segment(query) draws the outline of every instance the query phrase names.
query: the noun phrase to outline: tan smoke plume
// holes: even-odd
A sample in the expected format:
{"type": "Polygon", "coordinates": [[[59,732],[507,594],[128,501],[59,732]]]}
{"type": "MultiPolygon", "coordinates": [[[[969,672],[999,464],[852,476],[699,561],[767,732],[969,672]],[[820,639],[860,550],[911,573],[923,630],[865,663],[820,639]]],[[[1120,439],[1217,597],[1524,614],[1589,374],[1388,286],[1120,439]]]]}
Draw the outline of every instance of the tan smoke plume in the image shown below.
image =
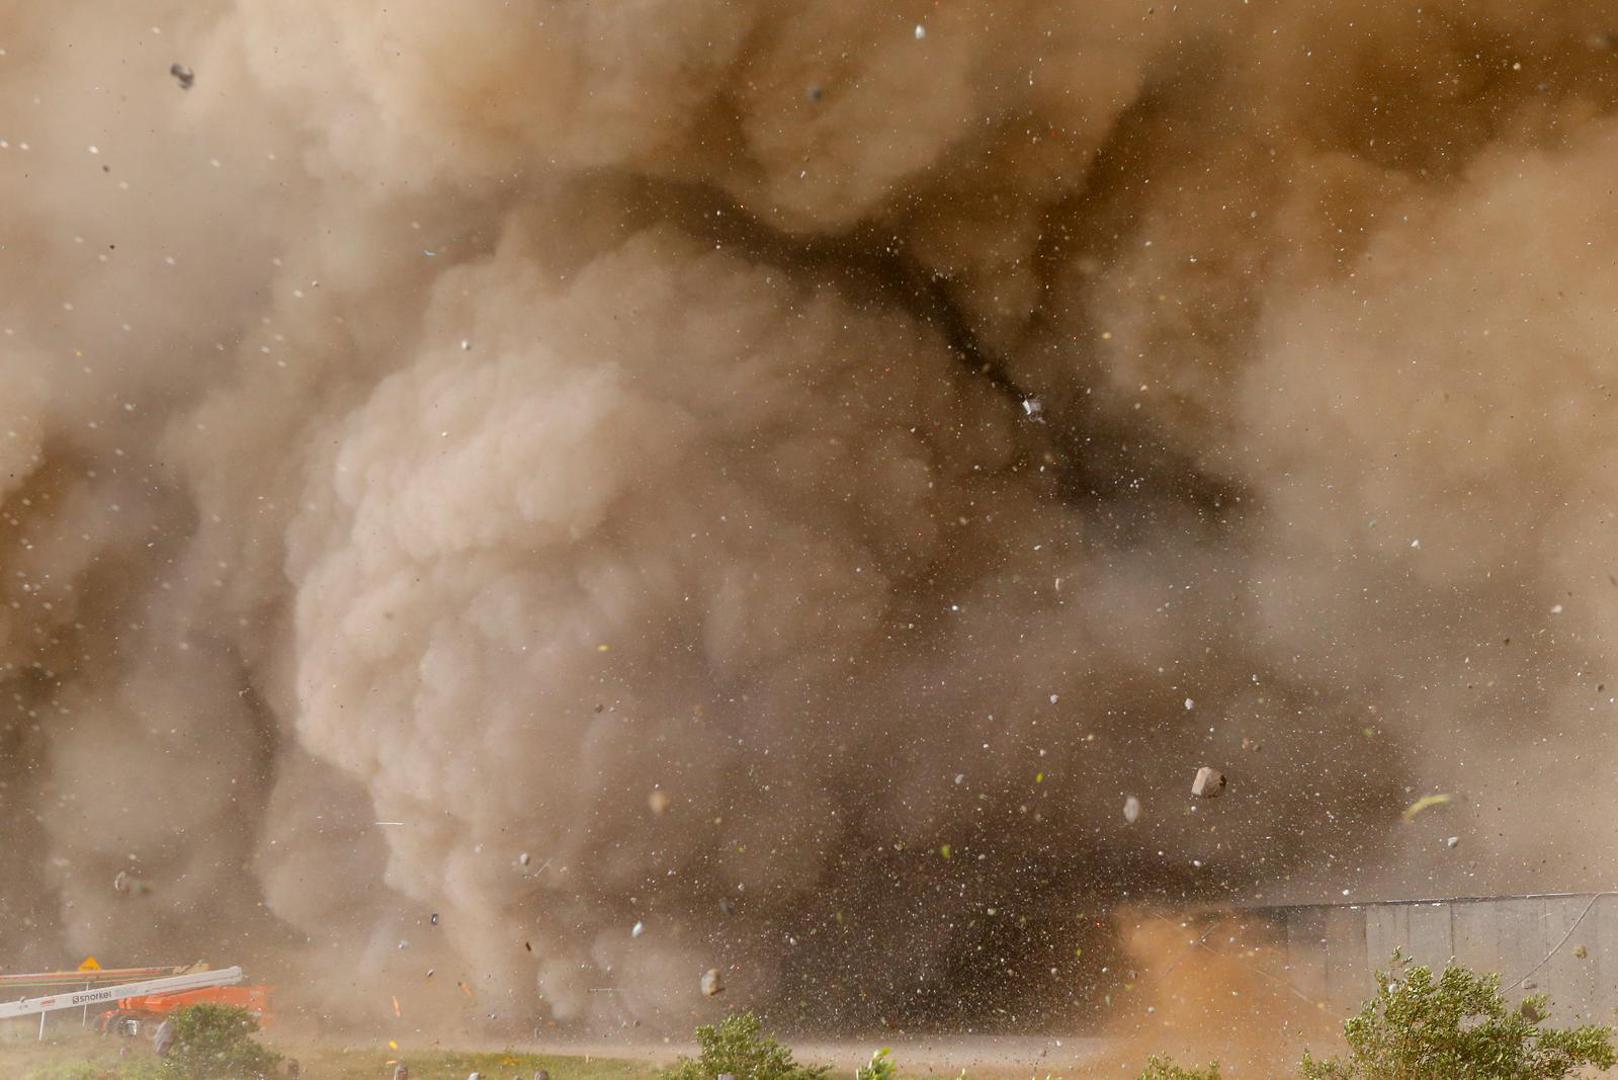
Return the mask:
{"type": "Polygon", "coordinates": [[[1186,1065],[1218,1061],[1225,1075],[1261,1078],[1295,1077],[1301,1051],[1311,1048],[1321,1057],[1339,1045],[1340,1019],[1325,1003],[1313,1000],[1293,985],[1286,961],[1286,944],[1263,919],[1235,915],[1180,918],[1137,908],[1125,908],[1118,913],[1117,926],[1124,948],[1121,976],[1115,985],[1106,1032],[1112,1037],[1106,1059],[1096,1070],[1135,1076],[1150,1056],[1167,1055],[1186,1065]]]}
{"type": "Polygon", "coordinates": [[[1614,873],[1613,794],[1614,443],[1618,26],[1599,2],[909,2],[731,0],[108,3],[65,0],[0,10],[0,961],[0,966],[245,959],[318,1018],[391,1022],[509,1034],[541,1024],[684,1026],[734,1003],[819,1026],[1080,1024],[1106,1009],[1124,968],[1108,914],[1118,903],[1596,887],[1614,873]],[[1198,804],[1187,791],[1198,765],[1224,769],[1229,793],[1198,804]],[[1401,824],[1408,803],[1440,791],[1455,801],[1401,824]],[[730,989],[711,1001],[697,987],[714,966],[730,989]],[[115,893],[120,869],[150,888],[115,893]]]}

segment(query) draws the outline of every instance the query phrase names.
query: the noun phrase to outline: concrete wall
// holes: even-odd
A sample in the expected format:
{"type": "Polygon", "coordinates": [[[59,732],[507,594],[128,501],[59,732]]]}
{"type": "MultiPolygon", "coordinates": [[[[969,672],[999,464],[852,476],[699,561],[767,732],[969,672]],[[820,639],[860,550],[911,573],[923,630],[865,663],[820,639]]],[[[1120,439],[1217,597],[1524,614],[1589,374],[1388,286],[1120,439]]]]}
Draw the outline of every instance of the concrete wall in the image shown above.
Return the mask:
{"type": "Polygon", "coordinates": [[[1562,894],[1550,895],[1346,905],[1317,905],[1262,909],[1257,913],[1274,926],[1276,944],[1285,952],[1287,975],[1302,994],[1347,1014],[1373,993],[1375,969],[1386,969],[1395,947],[1417,962],[1440,970],[1452,959],[1475,970],[1501,973],[1503,986],[1513,1002],[1533,992],[1551,995],[1551,1015],[1559,1022],[1613,1023],[1618,1017],[1618,894],[1562,894]],[[1512,987],[1527,974],[1522,986],[1512,987]]]}

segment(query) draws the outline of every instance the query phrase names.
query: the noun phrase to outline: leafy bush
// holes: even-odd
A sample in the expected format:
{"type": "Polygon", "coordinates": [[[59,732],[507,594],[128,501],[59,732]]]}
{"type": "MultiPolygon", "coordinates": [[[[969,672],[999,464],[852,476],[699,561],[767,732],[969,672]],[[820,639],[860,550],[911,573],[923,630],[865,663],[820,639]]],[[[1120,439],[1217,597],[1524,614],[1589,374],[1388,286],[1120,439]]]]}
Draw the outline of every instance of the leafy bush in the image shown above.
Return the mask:
{"type": "Polygon", "coordinates": [[[713,1080],[721,1074],[732,1074],[739,1080],[821,1080],[829,1072],[828,1068],[799,1065],[794,1061],[790,1050],[773,1039],[762,1035],[760,1021],[751,1011],[731,1015],[716,1026],[708,1025],[697,1027],[696,1038],[700,1051],[697,1060],[682,1057],[664,1073],[667,1080],[713,1080]]]}
{"type": "Polygon", "coordinates": [[[897,1080],[898,1074],[897,1067],[891,1057],[891,1049],[885,1047],[873,1052],[868,1064],[856,1070],[855,1080],[897,1080]]]}
{"type": "Polygon", "coordinates": [[[234,1006],[204,1003],[177,1010],[171,1015],[175,1039],[165,1063],[166,1069],[188,1080],[260,1080],[274,1075],[280,1056],[251,1038],[258,1030],[258,1022],[247,1010],[234,1006]]]}
{"type": "Polygon", "coordinates": [[[1164,1056],[1153,1056],[1148,1060],[1145,1070],[1139,1075],[1138,1080],[1220,1080],[1220,1074],[1217,1062],[1211,1063],[1203,1069],[1185,1068],[1178,1065],[1171,1058],[1164,1056]]]}
{"type": "MultiPolygon", "coordinates": [[[[1348,1057],[1315,1061],[1306,1054],[1301,1069],[1306,1080],[1560,1080],[1586,1066],[1608,1069],[1616,1062],[1609,1027],[1589,1026],[1570,1029],[1542,1028],[1548,999],[1541,995],[1528,998],[1520,1009],[1511,1009],[1500,990],[1498,975],[1482,975],[1451,965],[1436,980],[1428,967],[1410,967],[1400,982],[1388,973],[1377,973],[1377,993],[1358,1015],[1345,1022],[1348,1057]]],[[[1403,958],[1395,952],[1394,969],[1397,974],[1403,958]]]]}

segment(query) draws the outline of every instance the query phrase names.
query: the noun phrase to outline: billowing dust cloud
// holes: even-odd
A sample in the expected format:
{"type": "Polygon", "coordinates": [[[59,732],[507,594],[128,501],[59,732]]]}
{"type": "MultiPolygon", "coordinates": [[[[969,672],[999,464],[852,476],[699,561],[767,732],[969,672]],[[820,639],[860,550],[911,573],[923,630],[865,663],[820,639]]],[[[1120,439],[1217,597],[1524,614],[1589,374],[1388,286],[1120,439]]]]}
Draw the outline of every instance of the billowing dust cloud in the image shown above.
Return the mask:
{"type": "Polygon", "coordinates": [[[737,1004],[804,1026],[1087,1024],[1118,988],[1117,904],[1459,893],[1611,883],[1613,790],[1616,449],[1617,31],[1606,3],[1034,2],[468,2],[59,3],[0,10],[0,964],[246,962],[316,1017],[409,1023],[505,1034],[541,1024],[679,1030],[737,1004]],[[1197,804],[1187,790],[1201,764],[1230,776],[1225,797],[1197,804]],[[1433,792],[1456,799],[1405,824],[1399,811],[1433,792]],[[697,986],[713,967],[729,989],[710,1001],[697,986]]]}

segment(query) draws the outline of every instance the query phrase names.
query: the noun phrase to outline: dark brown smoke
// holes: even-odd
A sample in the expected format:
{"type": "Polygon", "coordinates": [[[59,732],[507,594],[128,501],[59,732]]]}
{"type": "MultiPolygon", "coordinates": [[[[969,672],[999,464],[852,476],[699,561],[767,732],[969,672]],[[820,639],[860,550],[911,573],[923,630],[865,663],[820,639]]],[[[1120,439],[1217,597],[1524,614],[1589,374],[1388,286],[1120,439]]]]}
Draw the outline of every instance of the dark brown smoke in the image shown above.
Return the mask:
{"type": "Polygon", "coordinates": [[[93,3],[69,0],[0,11],[0,966],[245,960],[315,1018],[402,1024],[508,1035],[540,1025],[682,1027],[734,1003],[804,1026],[997,1028],[1088,1023],[1116,987],[1118,904],[1604,887],[1613,871],[1611,774],[1614,466],[1615,26],[1604,3],[1474,3],[772,2],[93,3]],[[1199,765],[1226,772],[1228,793],[1199,804],[1188,793],[1199,765]],[[1401,823],[1416,797],[1443,792],[1455,801],[1401,823]],[[698,979],[716,966],[729,989],[709,1001],[698,979]],[[121,869],[151,886],[140,896],[112,890],[121,869]]]}

